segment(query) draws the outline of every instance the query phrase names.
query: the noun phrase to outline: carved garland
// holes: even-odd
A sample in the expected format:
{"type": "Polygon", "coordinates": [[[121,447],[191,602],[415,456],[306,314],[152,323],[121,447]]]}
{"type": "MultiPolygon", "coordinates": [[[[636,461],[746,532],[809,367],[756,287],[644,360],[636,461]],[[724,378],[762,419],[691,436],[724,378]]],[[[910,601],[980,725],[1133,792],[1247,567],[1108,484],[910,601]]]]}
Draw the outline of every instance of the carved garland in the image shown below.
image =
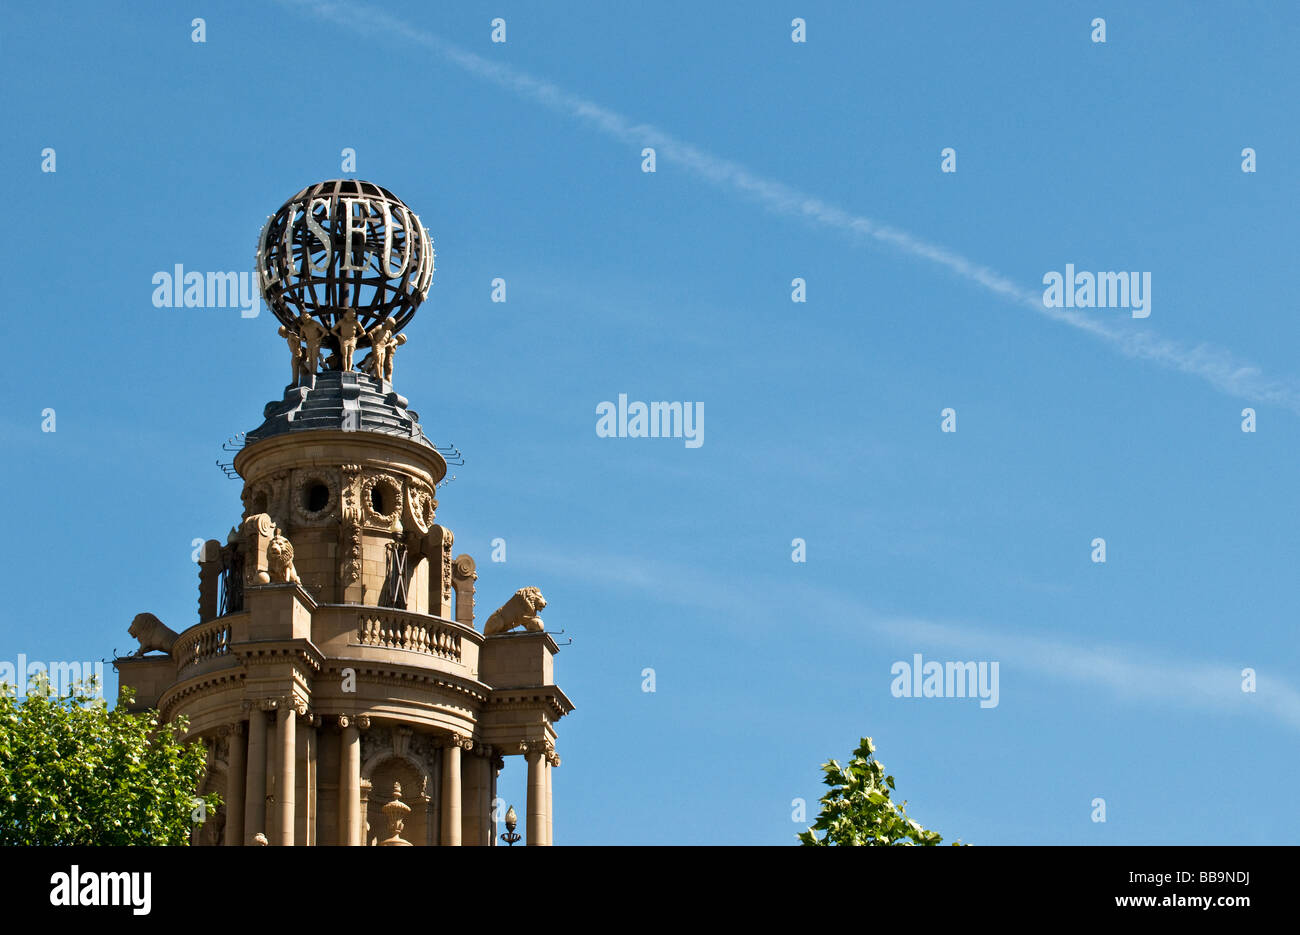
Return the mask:
{"type": "Polygon", "coordinates": [[[435,515],[437,504],[432,492],[426,485],[418,481],[409,481],[406,499],[406,518],[421,536],[425,535],[435,520],[435,515]]]}
{"type": "Polygon", "coordinates": [[[338,505],[338,496],[336,491],[337,481],[335,477],[318,469],[312,469],[299,474],[293,489],[292,509],[295,519],[302,524],[317,523],[331,518],[335,512],[338,505]],[[321,509],[314,511],[309,510],[307,506],[307,498],[311,489],[316,485],[324,486],[327,491],[327,501],[321,509]]]}
{"type": "Polygon", "coordinates": [[[378,473],[366,477],[362,486],[362,505],[366,521],[371,524],[391,528],[398,523],[403,503],[402,486],[398,480],[389,474],[378,473]],[[382,513],[374,507],[374,493],[377,488],[381,491],[381,496],[389,499],[389,509],[382,513]]]}
{"type": "Polygon", "coordinates": [[[340,547],[342,555],[340,566],[340,577],[345,588],[360,580],[362,567],[362,516],[358,490],[361,469],[358,464],[342,464],[340,547]]]}

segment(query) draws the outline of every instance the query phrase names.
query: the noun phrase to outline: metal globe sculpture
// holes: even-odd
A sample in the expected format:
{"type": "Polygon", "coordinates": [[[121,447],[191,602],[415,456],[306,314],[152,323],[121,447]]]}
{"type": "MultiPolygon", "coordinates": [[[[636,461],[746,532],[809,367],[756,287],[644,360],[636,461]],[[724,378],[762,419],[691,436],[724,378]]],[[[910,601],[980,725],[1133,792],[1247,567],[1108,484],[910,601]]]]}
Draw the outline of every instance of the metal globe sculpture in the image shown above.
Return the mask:
{"type": "MultiPolygon", "coordinates": [[[[258,242],[257,267],[261,295],[276,318],[291,332],[301,332],[311,319],[320,324],[326,334],[321,343],[334,351],[335,359],[326,368],[351,370],[351,352],[341,361],[338,326],[354,312],[357,326],[355,348],[372,347],[373,336],[383,333],[388,340],[407,325],[426,296],[435,270],[432,240],[416,214],[387,189],[362,180],[342,179],[322,182],[299,191],[267,220],[258,242]]],[[[315,373],[315,361],[306,364],[315,373]]]]}

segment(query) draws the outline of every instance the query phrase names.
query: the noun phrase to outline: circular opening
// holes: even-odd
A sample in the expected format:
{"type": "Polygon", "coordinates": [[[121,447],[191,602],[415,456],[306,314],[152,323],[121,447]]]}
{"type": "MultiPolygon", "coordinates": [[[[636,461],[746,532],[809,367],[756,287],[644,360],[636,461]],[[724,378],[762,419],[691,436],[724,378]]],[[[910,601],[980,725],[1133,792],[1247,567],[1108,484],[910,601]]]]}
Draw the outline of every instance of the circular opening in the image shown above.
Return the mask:
{"type": "Polygon", "coordinates": [[[316,483],[307,488],[305,492],[305,507],[308,512],[314,513],[319,512],[325,508],[329,501],[329,488],[323,484],[316,483]]]}
{"type": "Polygon", "coordinates": [[[371,504],[375,513],[381,515],[388,515],[389,509],[384,490],[378,484],[371,489],[371,504]]]}

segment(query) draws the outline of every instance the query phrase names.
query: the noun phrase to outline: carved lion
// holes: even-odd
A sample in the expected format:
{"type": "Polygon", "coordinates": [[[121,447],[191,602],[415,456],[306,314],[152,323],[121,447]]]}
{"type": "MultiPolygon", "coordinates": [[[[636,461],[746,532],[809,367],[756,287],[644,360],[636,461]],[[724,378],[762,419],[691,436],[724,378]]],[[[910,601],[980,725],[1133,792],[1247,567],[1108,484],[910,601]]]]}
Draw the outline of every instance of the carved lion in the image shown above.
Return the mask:
{"type": "Polygon", "coordinates": [[[542,631],[544,627],[542,619],[535,614],[546,607],[546,601],[537,587],[525,587],[520,589],[500,608],[489,617],[484,626],[484,634],[488,636],[507,632],[516,627],[521,626],[528,631],[542,631]]]}
{"type": "Polygon", "coordinates": [[[292,545],[288,539],[281,535],[276,534],[267,545],[267,560],[268,570],[266,574],[269,583],[291,583],[303,585],[293,565],[294,553],[292,545]]]}
{"type": "Polygon", "coordinates": [[[133,656],[139,657],[150,651],[155,650],[170,653],[173,644],[178,637],[177,633],[165,625],[152,613],[145,612],[136,615],[129,628],[129,635],[141,644],[133,656]]]}

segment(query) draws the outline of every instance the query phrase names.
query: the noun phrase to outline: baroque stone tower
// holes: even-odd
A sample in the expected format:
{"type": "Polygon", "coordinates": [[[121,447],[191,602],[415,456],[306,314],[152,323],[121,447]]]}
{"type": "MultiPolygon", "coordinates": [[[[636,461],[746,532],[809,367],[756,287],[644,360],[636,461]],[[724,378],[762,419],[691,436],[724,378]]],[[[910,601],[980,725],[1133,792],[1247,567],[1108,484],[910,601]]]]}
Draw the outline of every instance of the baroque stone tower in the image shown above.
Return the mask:
{"type": "Polygon", "coordinates": [[[527,761],[526,844],[552,843],[551,775],[557,765],[555,722],[574,708],[552,677],[556,646],[537,614],[546,604],[537,588],[521,588],[478,629],[475,606],[475,559],[454,553],[452,531],[436,522],[437,492],[448,466],[392,383],[393,356],[406,337],[399,334],[427,293],[435,264],[432,243],[419,218],[391,193],[370,183],[338,179],[302,190],[266,221],[257,256],[262,292],[290,347],[292,382],[246,438],[232,465],[243,481],[243,512],[224,542],[208,539],[198,554],[198,620],[178,633],[148,613],[139,614],[130,628],[140,651],[116,661],[122,685],[136,689],[135,708],[157,707],[164,720],[187,715],[191,737],[207,745],[208,767],[202,792],[218,791],[224,803],[195,833],[196,844],[495,845],[496,780],[508,756],[527,761]],[[355,351],[370,352],[354,367],[355,351]]]}

